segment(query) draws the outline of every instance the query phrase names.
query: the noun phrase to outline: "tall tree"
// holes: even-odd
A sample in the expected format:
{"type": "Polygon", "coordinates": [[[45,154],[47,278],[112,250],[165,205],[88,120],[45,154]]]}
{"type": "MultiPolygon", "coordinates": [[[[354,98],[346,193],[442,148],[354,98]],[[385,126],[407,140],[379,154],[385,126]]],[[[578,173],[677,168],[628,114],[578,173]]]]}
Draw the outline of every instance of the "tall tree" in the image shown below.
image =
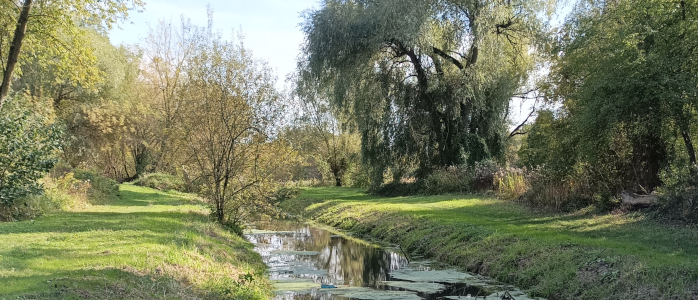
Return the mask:
{"type": "Polygon", "coordinates": [[[552,72],[557,81],[557,94],[580,137],[581,160],[595,163],[621,136],[628,141],[630,154],[628,163],[633,167],[626,184],[650,191],[661,184],[659,173],[669,163],[673,137],[682,138],[690,164],[696,164],[695,152],[690,131],[698,99],[698,65],[696,61],[698,45],[698,1],[623,0],[625,1],[595,1],[581,2],[570,20],[566,25],[560,48],[556,49],[559,55],[552,72]]]}
{"type": "Polygon", "coordinates": [[[340,187],[344,185],[344,176],[351,167],[358,159],[358,148],[356,136],[351,132],[349,127],[342,120],[347,118],[340,111],[333,107],[327,97],[332,92],[323,91],[320,85],[306,77],[306,80],[296,81],[296,89],[295,93],[302,109],[298,122],[302,125],[308,125],[311,130],[309,137],[315,141],[316,157],[325,162],[335,182],[335,186],[340,187]]]}
{"type": "Polygon", "coordinates": [[[476,0],[464,1],[326,0],[320,9],[307,13],[304,28],[307,37],[300,69],[305,71],[304,80],[317,81],[329,91],[332,105],[347,114],[355,116],[354,121],[362,137],[362,156],[367,164],[374,167],[374,181],[379,184],[385,169],[405,162],[418,166],[417,176],[423,177],[435,168],[474,162],[502,154],[507,122],[505,115],[511,97],[526,79],[535,62],[531,56],[542,29],[542,22],[537,17],[547,3],[542,1],[498,1],[476,0]]]}
{"type": "MultiPolygon", "coordinates": [[[[266,198],[259,193],[267,185],[270,175],[267,162],[274,156],[268,153],[273,146],[268,140],[269,125],[276,115],[273,109],[278,96],[274,88],[274,81],[270,69],[260,62],[253,59],[247,50],[240,44],[222,39],[208,29],[194,28],[194,52],[185,62],[187,78],[182,90],[186,99],[185,120],[188,160],[188,167],[192,169],[195,177],[202,181],[204,193],[211,203],[213,214],[219,222],[239,225],[242,216],[256,209],[260,201],[266,198]]],[[[281,160],[284,156],[277,155],[281,160]]]]}
{"type": "Polygon", "coordinates": [[[41,60],[42,65],[61,66],[73,79],[87,82],[99,79],[92,64],[94,57],[89,48],[84,47],[84,36],[87,28],[101,30],[108,29],[127,16],[128,10],[142,5],[142,0],[71,0],[43,1],[25,0],[20,2],[12,1],[5,1],[0,4],[0,54],[3,58],[3,78],[0,84],[0,110],[10,90],[15,68],[22,63],[21,49],[28,48],[35,53],[42,53],[41,60]],[[9,49],[3,46],[9,44],[9,49]]]}

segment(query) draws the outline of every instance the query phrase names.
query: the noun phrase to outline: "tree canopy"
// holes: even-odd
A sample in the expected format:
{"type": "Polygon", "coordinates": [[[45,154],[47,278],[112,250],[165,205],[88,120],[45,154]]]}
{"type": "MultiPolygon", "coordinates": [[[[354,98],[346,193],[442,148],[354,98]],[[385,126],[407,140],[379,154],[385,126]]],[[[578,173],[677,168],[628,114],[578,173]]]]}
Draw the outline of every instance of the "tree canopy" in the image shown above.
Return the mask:
{"type": "Polygon", "coordinates": [[[301,80],[316,81],[324,89],[333,106],[352,117],[350,121],[362,136],[362,154],[367,164],[374,167],[374,179],[381,178],[388,167],[395,172],[415,172],[422,177],[435,168],[474,162],[503,155],[507,126],[507,113],[510,99],[526,81],[536,62],[535,51],[545,26],[537,11],[548,7],[544,1],[376,1],[325,1],[320,9],[307,12],[303,26],[306,36],[304,55],[298,65],[302,72],[301,80]]]}

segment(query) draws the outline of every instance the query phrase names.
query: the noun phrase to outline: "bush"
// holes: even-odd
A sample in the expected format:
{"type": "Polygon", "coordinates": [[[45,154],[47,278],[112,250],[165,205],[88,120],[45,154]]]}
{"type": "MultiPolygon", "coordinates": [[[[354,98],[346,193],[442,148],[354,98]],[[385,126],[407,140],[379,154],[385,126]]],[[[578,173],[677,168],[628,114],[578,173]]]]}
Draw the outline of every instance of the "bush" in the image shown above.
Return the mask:
{"type": "Polygon", "coordinates": [[[460,193],[465,193],[475,190],[473,189],[474,177],[472,171],[468,168],[464,166],[459,167],[451,166],[451,167],[436,170],[429,175],[424,181],[424,192],[428,194],[460,193]]]}
{"type": "Polygon", "coordinates": [[[528,189],[528,186],[525,178],[526,170],[517,168],[502,168],[495,174],[494,179],[496,189],[498,197],[505,200],[518,200],[525,194],[528,189]]]}
{"type": "Polygon", "coordinates": [[[36,181],[42,189],[40,193],[26,196],[15,200],[13,206],[0,206],[0,221],[16,221],[36,218],[44,214],[62,210],[71,210],[93,204],[106,203],[118,199],[118,185],[115,181],[91,172],[73,169],[65,164],[59,164],[46,176],[36,181]]]}
{"type": "Polygon", "coordinates": [[[455,165],[447,168],[435,170],[424,179],[420,180],[413,178],[403,179],[398,181],[396,180],[382,185],[371,192],[378,195],[394,197],[397,196],[404,196],[424,194],[428,194],[432,195],[450,193],[465,193],[473,191],[473,174],[472,170],[465,166],[456,167],[455,165]]]}
{"type": "Polygon", "coordinates": [[[299,195],[302,191],[298,188],[290,187],[281,186],[283,187],[278,188],[272,196],[273,198],[272,202],[279,203],[294,198],[299,195]]]}
{"type": "Polygon", "coordinates": [[[62,129],[56,125],[47,125],[48,119],[38,114],[34,114],[31,110],[19,107],[14,101],[8,101],[4,109],[0,114],[0,205],[7,207],[13,207],[16,200],[32,195],[40,194],[42,190],[37,180],[43,177],[56,164],[58,152],[61,148],[61,139],[62,129]]]}
{"type": "Polygon", "coordinates": [[[371,193],[374,194],[387,197],[408,196],[412,195],[425,194],[426,192],[424,181],[410,182],[394,182],[396,181],[382,185],[374,190],[370,190],[371,193]]]}
{"type": "Polygon", "coordinates": [[[558,173],[543,166],[535,169],[525,174],[525,180],[528,184],[528,188],[521,198],[524,203],[531,206],[551,209],[557,211],[570,211],[582,208],[604,200],[608,200],[611,196],[602,197],[594,194],[594,189],[590,184],[588,173],[583,170],[578,170],[571,175],[563,178],[560,178],[558,173]]]}
{"type": "Polygon", "coordinates": [[[661,173],[661,177],[665,185],[658,190],[660,197],[659,210],[661,218],[667,218],[671,220],[677,220],[689,223],[698,223],[698,166],[688,166],[683,168],[671,168],[661,173]]]}
{"type": "Polygon", "coordinates": [[[79,180],[88,182],[90,186],[87,191],[88,197],[88,201],[93,204],[109,203],[118,200],[119,194],[119,184],[114,180],[101,175],[95,172],[76,169],[74,177],[79,180]]]}
{"type": "Polygon", "coordinates": [[[184,192],[188,192],[188,189],[186,188],[183,180],[176,176],[164,173],[151,173],[143,175],[133,182],[135,185],[149,187],[155,189],[162,190],[166,191],[173,190],[184,192]]]}
{"type": "Polygon", "coordinates": [[[8,206],[0,205],[0,222],[4,222],[19,221],[33,219],[49,212],[57,210],[60,208],[58,204],[50,201],[48,198],[43,195],[31,195],[15,200],[14,205],[8,206]]]}
{"type": "Polygon", "coordinates": [[[50,203],[57,209],[70,209],[79,207],[83,207],[89,204],[89,190],[93,187],[89,182],[75,178],[75,174],[73,172],[69,172],[59,177],[48,176],[40,180],[44,189],[44,194],[40,196],[45,203],[50,203]]]}
{"type": "Polygon", "coordinates": [[[0,114],[0,208],[7,219],[21,219],[34,216],[35,212],[31,205],[33,201],[31,196],[42,194],[42,189],[37,181],[44,176],[56,164],[58,154],[62,146],[61,140],[62,128],[55,124],[51,123],[51,118],[35,112],[29,107],[32,99],[16,98],[8,100],[0,114]]]}
{"type": "Polygon", "coordinates": [[[489,160],[478,162],[474,166],[473,185],[473,189],[477,191],[487,191],[494,190],[495,186],[495,175],[500,169],[496,162],[489,160]]]}

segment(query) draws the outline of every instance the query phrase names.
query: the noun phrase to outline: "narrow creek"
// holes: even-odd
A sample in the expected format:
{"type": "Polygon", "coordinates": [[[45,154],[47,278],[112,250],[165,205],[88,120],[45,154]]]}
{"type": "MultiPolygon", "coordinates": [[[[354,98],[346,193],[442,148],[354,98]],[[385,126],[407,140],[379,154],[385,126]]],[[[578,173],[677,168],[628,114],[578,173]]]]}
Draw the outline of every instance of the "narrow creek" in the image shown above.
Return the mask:
{"type": "Polygon", "coordinates": [[[261,221],[251,225],[245,233],[246,238],[255,245],[254,251],[260,253],[268,267],[270,279],[274,282],[276,299],[290,300],[369,299],[430,299],[484,299],[491,300],[511,299],[522,300],[543,298],[530,298],[524,293],[514,287],[498,283],[492,279],[474,274],[461,272],[454,269],[437,267],[429,261],[408,260],[399,249],[383,248],[361,240],[340,235],[302,223],[290,221],[261,221]]]}

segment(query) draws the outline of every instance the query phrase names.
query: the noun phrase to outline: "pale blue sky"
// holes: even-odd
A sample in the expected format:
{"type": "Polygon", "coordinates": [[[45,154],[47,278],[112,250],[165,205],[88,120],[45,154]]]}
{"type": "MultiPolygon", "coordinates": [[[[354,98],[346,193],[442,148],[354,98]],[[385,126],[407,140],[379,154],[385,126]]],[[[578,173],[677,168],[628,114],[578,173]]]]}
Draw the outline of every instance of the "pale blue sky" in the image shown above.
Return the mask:
{"type": "Polygon", "coordinates": [[[194,24],[203,26],[207,24],[207,7],[209,3],[214,12],[213,19],[215,28],[225,34],[231,34],[240,28],[245,36],[244,42],[247,48],[251,50],[254,57],[267,61],[272,68],[276,69],[281,86],[287,73],[294,71],[296,64],[296,58],[299,53],[299,47],[303,40],[303,35],[298,24],[302,22],[301,12],[307,9],[320,6],[318,0],[212,0],[207,2],[203,1],[179,0],[145,0],[146,4],[144,12],[140,13],[134,11],[130,13],[129,20],[120,25],[121,29],[113,29],[109,35],[113,44],[136,44],[148,34],[149,26],[154,27],[161,20],[171,21],[177,25],[182,15],[191,19],[194,24]]]}
{"type": "MultiPolygon", "coordinates": [[[[303,38],[299,25],[303,20],[300,14],[305,10],[319,7],[320,0],[212,0],[208,1],[174,0],[146,0],[144,13],[131,12],[129,19],[117,29],[112,30],[109,35],[113,44],[136,44],[147,35],[150,26],[154,26],[161,20],[171,21],[176,25],[182,16],[191,20],[194,24],[202,26],[207,25],[207,4],[214,10],[214,27],[225,34],[232,34],[240,28],[243,33],[245,46],[252,51],[254,57],[267,61],[276,71],[278,76],[277,87],[282,88],[287,74],[294,71],[303,38]]],[[[515,124],[520,123],[529,113],[534,102],[513,99],[510,117],[515,124]]],[[[563,1],[563,6],[553,19],[554,26],[559,26],[571,9],[570,3],[575,1],[563,1]]]]}

